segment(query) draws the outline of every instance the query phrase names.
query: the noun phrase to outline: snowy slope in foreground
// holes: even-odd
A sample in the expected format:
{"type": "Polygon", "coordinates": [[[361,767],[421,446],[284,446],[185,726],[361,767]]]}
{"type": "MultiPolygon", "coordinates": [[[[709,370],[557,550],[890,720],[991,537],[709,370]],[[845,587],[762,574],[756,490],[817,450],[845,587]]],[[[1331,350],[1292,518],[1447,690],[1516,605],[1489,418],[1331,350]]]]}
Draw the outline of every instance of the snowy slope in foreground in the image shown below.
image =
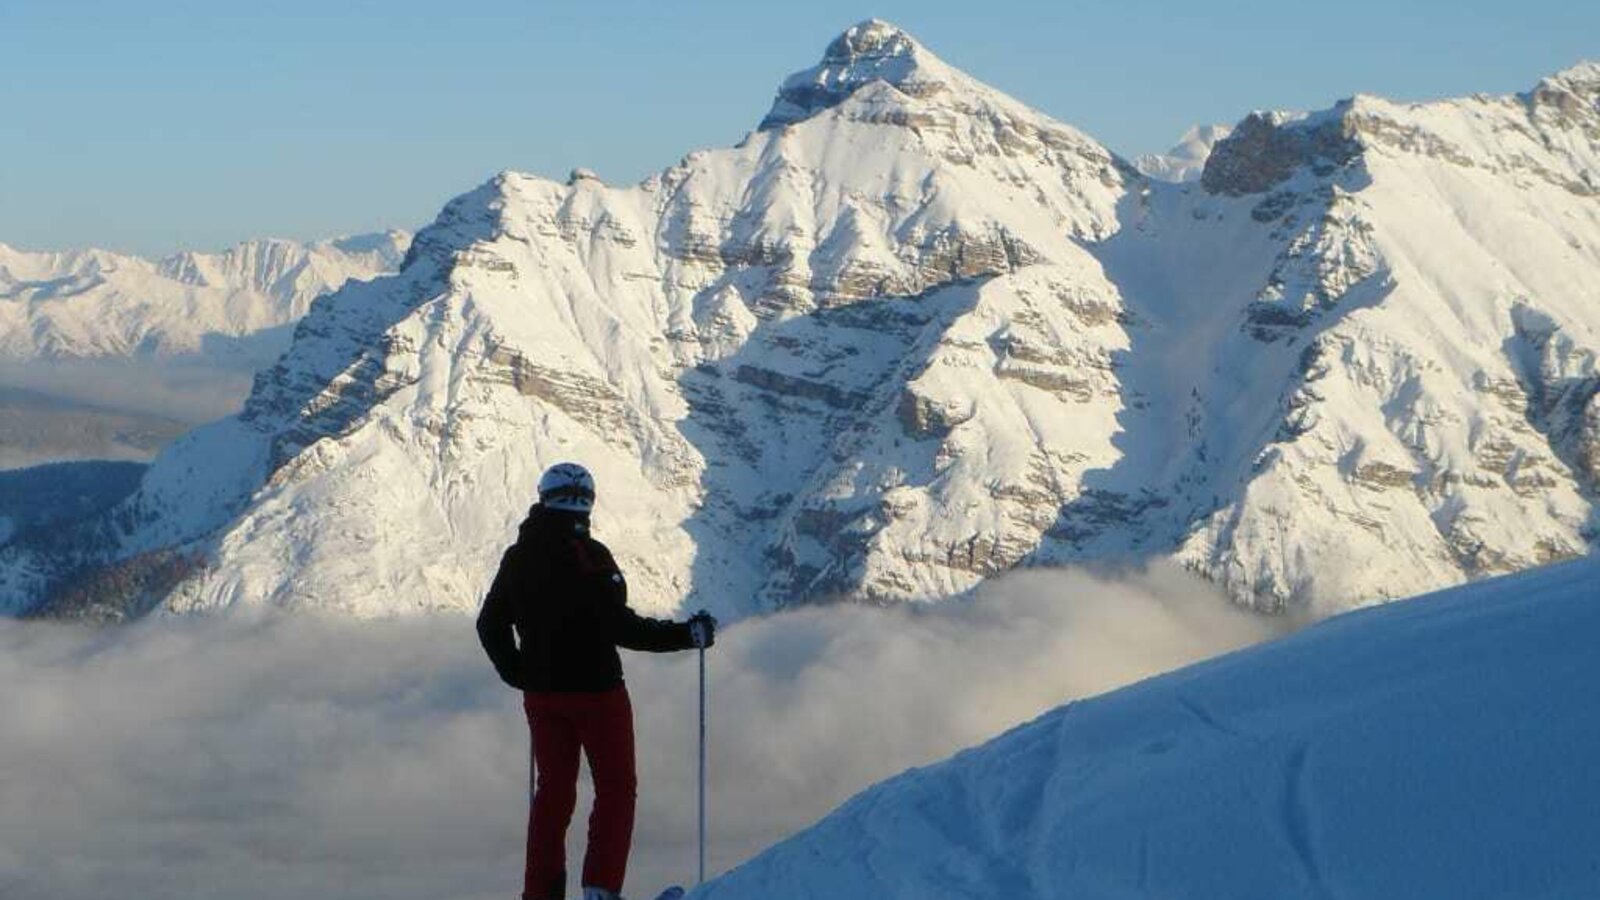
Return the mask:
{"type": "Polygon", "coordinates": [[[1337,617],[1293,636],[1066,707],[940,765],[908,773],[865,792],[817,825],[708,886],[697,898],[787,898],[1334,897],[1577,897],[1600,893],[1600,770],[1592,764],[1600,739],[1595,693],[1600,664],[1591,644],[1600,627],[1600,557],[1589,558],[1337,617]]]}

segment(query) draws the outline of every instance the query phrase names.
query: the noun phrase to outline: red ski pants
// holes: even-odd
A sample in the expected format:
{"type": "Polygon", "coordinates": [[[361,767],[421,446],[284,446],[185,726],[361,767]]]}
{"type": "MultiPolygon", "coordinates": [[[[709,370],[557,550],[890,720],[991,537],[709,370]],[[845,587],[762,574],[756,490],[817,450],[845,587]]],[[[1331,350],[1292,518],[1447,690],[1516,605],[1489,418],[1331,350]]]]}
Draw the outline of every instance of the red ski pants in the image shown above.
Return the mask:
{"type": "Polygon", "coordinates": [[[593,693],[525,693],[524,704],[532,735],[536,782],[529,818],[524,900],[557,900],[564,896],[566,884],[565,836],[576,805],[580,749],[586,755],[594,784],[595,800],[588,828],[588,839],[581,884],[620,893],[624,881],[634,822],[636,799],[635,751],[631,702],[624,686],[593,693]]]}

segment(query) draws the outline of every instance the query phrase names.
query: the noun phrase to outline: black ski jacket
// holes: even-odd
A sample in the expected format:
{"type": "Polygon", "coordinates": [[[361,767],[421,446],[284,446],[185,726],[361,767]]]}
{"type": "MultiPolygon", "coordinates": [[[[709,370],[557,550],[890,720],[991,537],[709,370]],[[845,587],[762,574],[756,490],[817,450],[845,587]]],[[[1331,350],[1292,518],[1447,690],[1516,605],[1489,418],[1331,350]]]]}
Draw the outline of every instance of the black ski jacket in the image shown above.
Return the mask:
{"type": "Polygon", "coordinates": [[[535,505],[521,526],[516,543],[506,551],[476,623],[480,640],[502,680],[512,687],[529,692],[584,692],[608,690],[624,683],[617,647],[658,653],[693,648],[694,644],[688,624],[645,618],[628,607],[625,581],[608,549],[588,535],[588,516],[535,505]]]}

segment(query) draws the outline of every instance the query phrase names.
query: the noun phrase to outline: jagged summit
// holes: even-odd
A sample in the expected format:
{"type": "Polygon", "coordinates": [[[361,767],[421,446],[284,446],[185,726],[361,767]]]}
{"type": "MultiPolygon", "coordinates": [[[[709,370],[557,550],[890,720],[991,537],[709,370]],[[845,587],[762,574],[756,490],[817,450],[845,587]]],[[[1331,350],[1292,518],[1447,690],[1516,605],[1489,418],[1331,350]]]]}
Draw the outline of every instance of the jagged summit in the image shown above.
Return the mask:
{"type": "Polygon", "coordinates": [[[764,131],[806,119],[820,111],[837,105],[859,88],[876,81],[883,81],[909,96],[926,97],[942,92],[958,73],[900,28],[883,20],[869,19],[851,27],[830,43],[819,65],[790,75],[782,84],[773,106],[757,129],[764,131]]]}
{"type": "Polygon", "coordinates": [[[792,136],[805,143],[842,145],[851,141],[839,129],[888,127],[905,132],[897,137],[880,132],[870,140],[875,148],[900,147],[920,156],[931,155],[960,168],[977,170],[1012,187],[1059,182],[1068,188],[1070,203],[1060,207],[1048,199],[1052,192],[1025,188],[1032,201],[1043,202],[1072,234],[1099,239],[1109,234],[1115,194],[1125,182],[1143,180],[1133,166],[1078,129],[1057,120],[944,62],[903,30],[882,20],[867,20],[848,29],[830,44],[820,64],[788,76],[780,87],[775,103],[754,134],[753,146],[785,147],[792,136]]]}
{"type": "Polygon", "coordinates": [[[1546,82],[1557,82],[1585,88],[1591,91],[1600,90],[1600,60],[1584,60],[1568,68],[1560,71],[1545,79],[1546,82]]]}
{"type": "Polygon", "coordinates": [[[1543,108],[1562,118],[1577,118],[1589,121],[1591,129],[1600,125],[1600,61],[1586,60],[1541,80],[1537,86],[1522,98],[1533,108],[1543,108]]]}

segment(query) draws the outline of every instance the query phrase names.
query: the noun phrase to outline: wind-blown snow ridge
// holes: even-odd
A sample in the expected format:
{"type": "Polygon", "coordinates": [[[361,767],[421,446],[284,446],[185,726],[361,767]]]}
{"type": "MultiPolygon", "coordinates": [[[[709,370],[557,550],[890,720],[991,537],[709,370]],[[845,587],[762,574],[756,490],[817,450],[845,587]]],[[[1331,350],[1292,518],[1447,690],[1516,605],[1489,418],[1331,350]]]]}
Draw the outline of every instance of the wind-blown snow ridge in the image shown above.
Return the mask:
{"type": "Polygon", "coordinates": [[[817,66],[786,81],[774,108],[782,120],[729,149],[697,152],[633,188],[505,174],[452,202],[416,240],[400,273],[323,297],[297,326],[294,347],[260,377],[245,413],[171,449],[124,506],[51,547],[0,550],[0,605],[15,610],[209,609],[257,602],[375,614],[474,606],[546,463],[581,458],[600,480],[597,530],[617,551],[643,609],[711,608],[728,616],[839,594],[883,603],[948,596],[1016,566],[1175,558],[1257,607],[1327,612],[1584,553],[1595,542],[1600,459],[1600,328],[1591,286],[1600,282],[1595,97],[1571,79],[1521,96],[1406,105],[1360,96],[1313,115],[1253,114],[1213,147],[1198,186],[1153,183],[1095,141],[946,66],[893,26],[871,21],[845,32],[817,66]]]}
{"type": "Polygon", "coordinates": [[[829,897],[946,898],[1339,897],[1352,898],[1589,896],[1600,887],[1594,848],[1600,847],[1600,783],[1587,752],[1600,738],[1589,689],[1600,673],[1589,639],[1600,626],[1600,560],[1592,558],[1339,617],[1286,638],[1063,707],[984,745],[870,788],[819,823],[691,895],[697,900],[754,897],[782,900],[829,897]]]}

